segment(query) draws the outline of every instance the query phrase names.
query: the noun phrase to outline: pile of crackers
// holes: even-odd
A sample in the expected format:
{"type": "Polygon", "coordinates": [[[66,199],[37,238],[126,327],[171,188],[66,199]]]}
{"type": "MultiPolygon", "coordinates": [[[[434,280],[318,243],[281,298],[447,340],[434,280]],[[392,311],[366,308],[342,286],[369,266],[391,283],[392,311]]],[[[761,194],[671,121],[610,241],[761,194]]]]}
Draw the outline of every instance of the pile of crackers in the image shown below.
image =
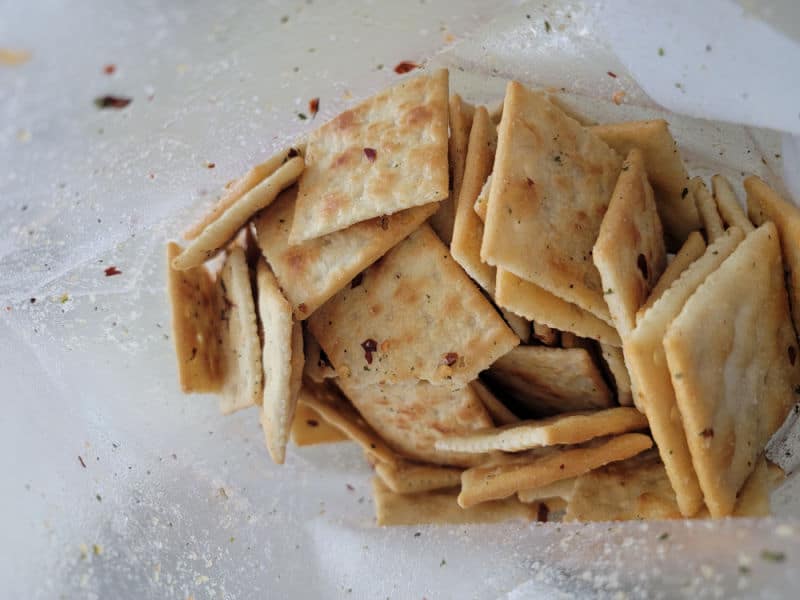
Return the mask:
{"type": "Polygon", "coordinates": [[[690,179],[665,120],[592,124],[555,97],[511,81],[498,107],[473,106],[450,92],[447,70],[414,75],[343,113],[229,185],[215,208],[184,235],[186,245],[169,244],[169,285],[180,380],[184,392],[218,393],[224,413],[257,406],[271,459],[283,464],[290,439],[298,446],[351,441],[359,445],[374,468],[374,498],[378,524],[455,523],[522,519],[609,520],[768,515],[770,491],[784,474],[765,459],[764,448],[800,395],[797,329],[800,310],[800,211],[755,176],[745,179],[746,213],[726,178],[690,179]]]}

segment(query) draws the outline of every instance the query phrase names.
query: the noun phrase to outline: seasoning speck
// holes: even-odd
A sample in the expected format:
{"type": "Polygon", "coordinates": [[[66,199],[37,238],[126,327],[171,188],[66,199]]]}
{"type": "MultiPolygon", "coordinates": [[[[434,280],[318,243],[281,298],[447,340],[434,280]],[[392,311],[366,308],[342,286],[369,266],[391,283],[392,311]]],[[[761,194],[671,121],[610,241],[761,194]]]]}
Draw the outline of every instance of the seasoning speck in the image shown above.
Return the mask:
{"type": "Polygon", "coordinates": [[[107,95],[95,98],[94,102],[96,107],[99,109],[122,109],[128,106],[132,102],[132,98],[124,97],[120,96],[107,95]]]}
{"type": "Polygon", "coordinates": [[[83,468],[86,468],[86,465],[82,457],[79,454],[78,458],[79,462],[83,468]]]}
{"type": "Polygon", "coordinates": [[[550,33],[552,28],[551,27],[550,22],[546,20],[544,21],[545,31],[548,33],[550,33]]]}
{"type": "Polygon", "coordinates": [[[348,483],[347,482],[346,487],[348,490],[349,491],[354,491],[355,487],[348,483]]]}
{"type": "Polygon", "coordinates": [[[784,562],[786,557],[784,552],[768,550],[764,549],[759,556],[764,560],[770,562],[779,563],[784,562]]]}
{"type": "Polygon", "coordinates": [[[376,150],[373,148],[365,147],[363,150],[365,156],[369,162],[375,162],[377,154],[376,150]]]}
{"type": "Polygon", "coordinates": [[[377,351],[378,345],[376,340],[370,338],[362,342],[361,346],[364,351],[365,355],[365,359],[368,364],[372,364],[373,360],[373,352],[377,351]]]}
{"type": "Polygon", "coordinates": [[[206,165],[205,163],[206,168],[210,169],[214,169],[216,165],[214,164],[216,163],[212,162],[206,161],[206,165]]]}
{"type": "Polygon", "coordinates": [[[664,48],[663,47],[659,47],[658,50],[658,55],[663,57],[665,54],[664,48]]]}
{"type": "Polygon", "coordinates": [[[307,116],[303,113],[297,113],[297,117],[301,120],[306,120],[307,118],[307,116]]]}
{"type": "Polygon", "coordinates": [[[442,567],[446,565],[447,563],[445,559],[442,559],[439,566],[442,567]]]}
{"type": "Polygon", "coordinates": [[[103,73],[107,75],[112,75],[115,73],[116,69],[116,65],[112,63],[108,63],[110,64],[106,64],[103,68],[103,73]]]}
{"type": "Polygon", "coordinates": [[[314,118],[319,110],[319,98],[315,97],[310,100],[308,104],[308,108],[312,118],[314,118]]]}
{"type": "Polygon", "coordinates": [[[610,71],[607,71],[607,75],[613,78],[617,78],[617,76],[614,72],[610,71]]]}
{"type": "Polygon", "coordinates": [[[402,61],[394,67],[395,74],[404,74],[416,69],[419,68],[420,65],[410,61],[402,61]]]}
{"type": "Polygon", "coordinates": [[[669,538],[669,534],[668,532],[664,532],[660,534],[657,539],[660,541],[663,541],[669,538]]]}
{"type": "Polygon", "coordinates": [[[114,265],[107,267],[104,271],[106,277],[109,277],[119,275],[123,273],[114,265]]]}

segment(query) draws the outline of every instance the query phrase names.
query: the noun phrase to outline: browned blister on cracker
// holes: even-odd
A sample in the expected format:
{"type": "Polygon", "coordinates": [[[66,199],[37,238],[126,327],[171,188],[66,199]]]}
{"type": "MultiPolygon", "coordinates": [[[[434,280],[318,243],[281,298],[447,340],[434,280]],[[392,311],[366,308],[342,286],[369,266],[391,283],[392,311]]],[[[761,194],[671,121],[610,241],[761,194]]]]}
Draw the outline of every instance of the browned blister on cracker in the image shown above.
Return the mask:
{"type": "Polygon", "coordinates": [[[408,79],[346,111],[310,134],[306,149],[306,169],[299,181],[299,192],[289,237],[291,243],[295,244],[345,229],[356,223],[442,200],[448,195],[448,76],[446,69],[408,79]]]}

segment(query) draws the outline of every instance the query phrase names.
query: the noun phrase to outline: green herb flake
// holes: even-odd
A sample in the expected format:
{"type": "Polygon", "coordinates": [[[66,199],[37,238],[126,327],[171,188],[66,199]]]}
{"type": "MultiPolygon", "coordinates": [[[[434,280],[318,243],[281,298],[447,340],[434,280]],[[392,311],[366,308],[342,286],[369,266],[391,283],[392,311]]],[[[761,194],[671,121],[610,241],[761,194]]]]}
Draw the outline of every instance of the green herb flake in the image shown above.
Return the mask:
{"type": "Polygon", "coordinates": [[[302,113],[297,113],[297,117],[301,120],[306,120],[307,118],[307,117],[304,113],[300,112],[302,113]]]}
{"type": "Polygon", "coordinates": [[[784,552],[768,550],[764,549],[759,556],[764,560],[769,562],[778,563],[785,562],[786,556],[784,552]]]}
{"type": "Polygon", "coordinates": [[[445,559],[442,559],[439,566],[442,567],[446,565],[447,563],[445,559]]]}
{"type": "Polygon", "coordinates": [[[750,568],[746,565],[739,565],[738,570],[739,573],[743,575],[747,575],[751,572],[750,568]]]}
{"type": "Polygon", "coordinates": [[[664,48],[663,47],[659,47],[658,50],[658,55],[663,57],[665,54],[664,48]]]}
{"type": "Polygon", "coordinates": [[[614,293],[614,290],[611,288],[609,288],[602,293],[605,295],[609,295],[614,293]]]}
{"type": "Polygon", "coordinates": [[[551,27],[550,22],[546,20],[544,21],[545,31],[548,33],[550,33],[552,28],[551,27]]]}
{"type": "Polygon", "coordinates": [[[658,537],[657,539],[660,541],[663,541],[669,538],[669,533],[667,532],[662,532],[658,537]]]}

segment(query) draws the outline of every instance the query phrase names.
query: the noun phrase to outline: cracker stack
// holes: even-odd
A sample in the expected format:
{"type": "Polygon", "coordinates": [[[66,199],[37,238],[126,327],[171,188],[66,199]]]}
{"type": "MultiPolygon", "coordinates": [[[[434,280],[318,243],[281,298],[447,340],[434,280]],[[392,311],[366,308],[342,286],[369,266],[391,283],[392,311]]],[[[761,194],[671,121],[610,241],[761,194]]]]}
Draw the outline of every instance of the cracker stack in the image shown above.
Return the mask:
{"type": "Polygon", "coordinates": [[[234,183],[215,208],[186,233],[186,248],[170,243],[168,276],[180,383],[185,392],[218,392],[224,414],[257,405],[270,456],[283,464],[290,437],[299,446],[352,440],[375,467],[374,496],[379,524],[491,522],[508,519],[621,520],[768,514],[769,494],[783,473],[765,459],[764,448],[793,406],[800,382],[796,325],[800,325],[800,211],[755,177],[746,178],[747,213],[741,208],[729,181],[715,175],[710,192],[700,178],[690,180],[665,120],[593,125],[548,95],[511,81],[498,111],[471,105],[449,90],[445,70],[414,76],[346,111],[311,134],[305,144],[279,152],[234,183]],[[223,252],[222,268],[213,273],[205,262],[223,252]]]}

